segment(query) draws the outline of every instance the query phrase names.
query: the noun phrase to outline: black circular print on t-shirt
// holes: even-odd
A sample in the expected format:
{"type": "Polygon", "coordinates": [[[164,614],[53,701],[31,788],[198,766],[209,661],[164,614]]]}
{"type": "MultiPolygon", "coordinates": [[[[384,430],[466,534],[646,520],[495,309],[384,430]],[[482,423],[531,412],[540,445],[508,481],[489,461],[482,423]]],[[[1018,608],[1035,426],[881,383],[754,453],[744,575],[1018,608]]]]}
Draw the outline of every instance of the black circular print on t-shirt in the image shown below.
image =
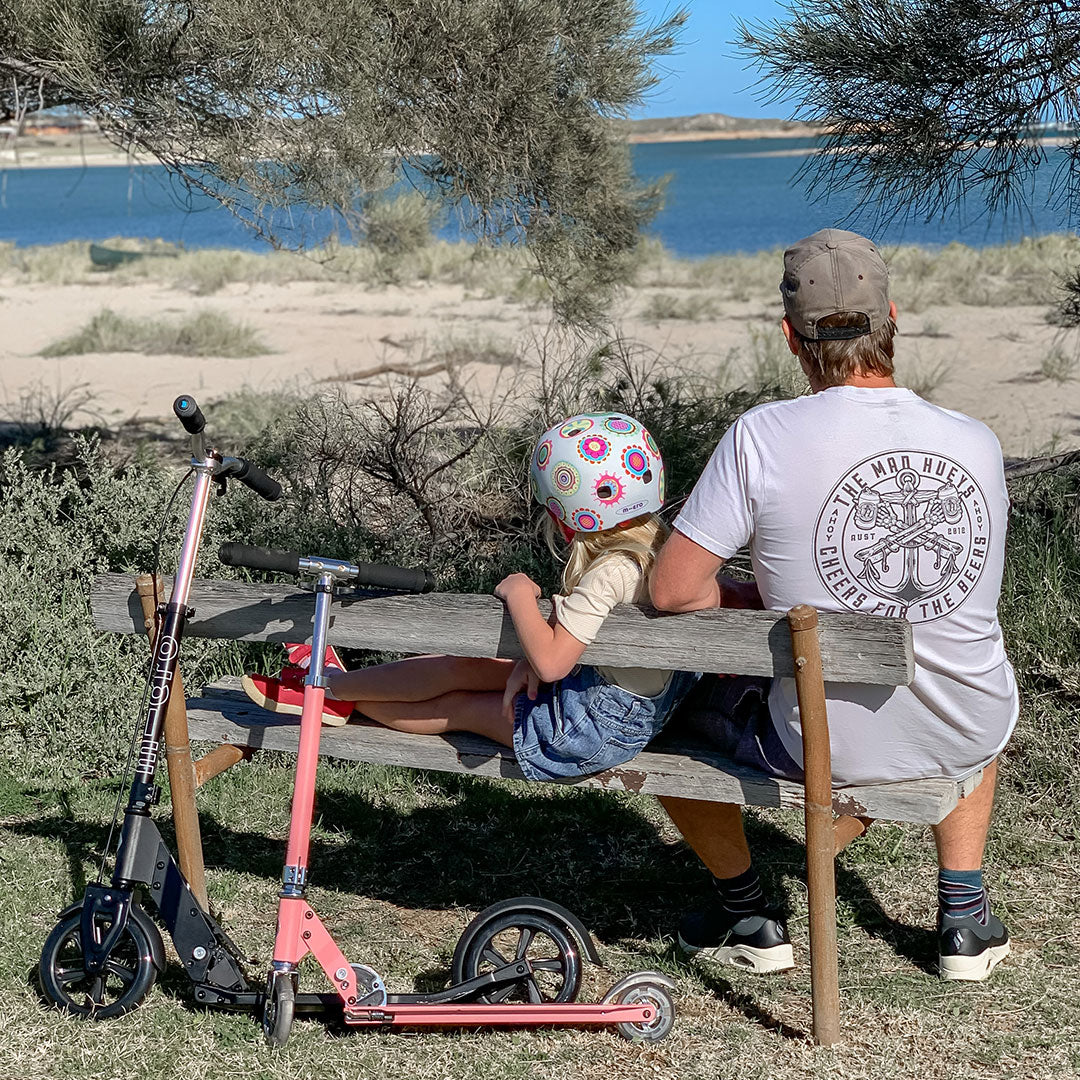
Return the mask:
{"type": "Polygon", "coordinates": [[[889,617],[903,617],[916,624],[945,617],[962,605],[981,577],[989,547],[990,525],[986,501],[979,485],[961,465],[937,452],[905,450],[878,454],[860,461],[837,482],[822,506],[814,535],[814,558],[818,573],[830,596],[851,610],[889,617]]]}

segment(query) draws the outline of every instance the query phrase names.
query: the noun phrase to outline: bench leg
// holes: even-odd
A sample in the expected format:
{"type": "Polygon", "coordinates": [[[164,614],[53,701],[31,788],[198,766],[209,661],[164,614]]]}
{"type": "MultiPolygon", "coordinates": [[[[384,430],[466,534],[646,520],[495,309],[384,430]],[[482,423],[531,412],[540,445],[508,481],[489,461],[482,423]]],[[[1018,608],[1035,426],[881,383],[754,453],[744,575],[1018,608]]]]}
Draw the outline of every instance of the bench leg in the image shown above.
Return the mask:
{"type": "Polygon", "coordinates": [[[242,761],[251,760],[255,752],[253,748],[222,744],[203,756],[194,763],[194,778],[196,787],[200,787],[216,776],[242,761]]]}
{"type": "Polygon", "coordinates": [[[824,686],[817,628],[817,611],[811,607],[801,604],[788,612],[795,666],[795,677],[803,738],[805,783],[805,814],[814,1042],[820,1045],[830,1045],[838,1041],[840,1033],[836,912],[835,907],[835,860],[836,840],[832,806],[831,757],[824,686]]]}
{"type": "Polygon", "coordinates": [[[834,825],[835,846],[833,855],[838,855],[854,840],[866,833],[874,819],[844,815],[836,818],[834,825]]]}
{"type": "MultiPolygon", "coordinates": [[[[164,737],[173,817],[177,843],[177,855],[181,870],[197,900],[208,911],[208,903],[200,827],[195,798],[196,783],[189,738],[184,690],[181,675],[177,669],[167,706],[164,728],[164,737]]],[[[159,579],[156,589],[153,575],[141,574],[136,577],[136,584],[152,649],[156,632],[155,595],[162,596],[162,586],[159,579]]]]}

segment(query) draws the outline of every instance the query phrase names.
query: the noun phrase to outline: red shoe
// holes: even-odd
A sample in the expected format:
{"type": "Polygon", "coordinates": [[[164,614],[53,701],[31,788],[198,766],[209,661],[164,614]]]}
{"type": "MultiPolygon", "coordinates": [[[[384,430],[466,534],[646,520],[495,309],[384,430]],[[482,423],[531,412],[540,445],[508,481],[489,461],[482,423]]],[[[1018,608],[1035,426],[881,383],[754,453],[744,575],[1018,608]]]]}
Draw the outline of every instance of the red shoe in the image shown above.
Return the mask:
{"type": "MultiPolygon", "coordinates": [[[[308,674],[307,669],[289,665],[282,669],[278,677],[255,674],[246,674],[241,681],[244,690],[252,701],[271,712],[300,716],[303,710],[304,681],[308,674]]],[[[323,704],[322,721],[323,725],[336,727],[345,725],[354,708],[354,703],[326,697],[323,704]]]]}
{"type": "MultiPolygon", "coordinates": [[[[287,654],[287,665],[301,669],[306,673],[310,666],[312,648],[310,644],[304,643],[285,643],[287,654]]],[[[333,647],[327,645],[324,658],[324,668],[329,669],[335,669],[346,670],[343,663],[333,647]]]]}

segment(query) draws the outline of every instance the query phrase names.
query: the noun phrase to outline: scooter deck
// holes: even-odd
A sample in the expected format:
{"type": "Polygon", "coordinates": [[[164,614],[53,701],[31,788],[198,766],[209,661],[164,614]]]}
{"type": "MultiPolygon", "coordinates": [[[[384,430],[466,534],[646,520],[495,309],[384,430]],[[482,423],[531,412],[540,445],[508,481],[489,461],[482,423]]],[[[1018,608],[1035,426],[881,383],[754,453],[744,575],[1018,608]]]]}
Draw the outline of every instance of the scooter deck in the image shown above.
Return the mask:
{"type": "Polygon", "coordinates": [[[395,1005],[389,1002],[384,1007],[368,1008],[345,1014],[345,1023],[350,1026],[415,1027],[482,1026],[520,1027],[545,1025],[606,1026],[624,1023],[649,1024],[657,1013],[656,1006],[648,1003],[622,1004],[564,1004],[550,1003],[510,1005],[502,1004],[470,1003],[447,1005],[395,1005]]]}

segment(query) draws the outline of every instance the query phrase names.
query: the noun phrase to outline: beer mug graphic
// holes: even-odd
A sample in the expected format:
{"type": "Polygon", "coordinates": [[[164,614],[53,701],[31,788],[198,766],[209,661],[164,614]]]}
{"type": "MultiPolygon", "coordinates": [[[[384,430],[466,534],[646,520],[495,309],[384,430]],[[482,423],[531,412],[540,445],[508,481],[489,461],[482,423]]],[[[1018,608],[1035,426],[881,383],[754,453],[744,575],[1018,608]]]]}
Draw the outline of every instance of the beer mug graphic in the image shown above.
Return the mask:
{"type": "Polygon", "coordinates": [[[879,493],[869,488],[865,488],[860,491],[856,501],[855,523],[858,528],[867,529],[875,528],[878,512],[881,502],[881,497],[879,493]]]}
{"type": "Polygon", "coordinates": [[[960,522],[963,516],[962,506],[957,488],[952,484],[942,486],[938,490],[938,499],[943,511],[944,520],[950,525],[954,525],[960,522]]]}

